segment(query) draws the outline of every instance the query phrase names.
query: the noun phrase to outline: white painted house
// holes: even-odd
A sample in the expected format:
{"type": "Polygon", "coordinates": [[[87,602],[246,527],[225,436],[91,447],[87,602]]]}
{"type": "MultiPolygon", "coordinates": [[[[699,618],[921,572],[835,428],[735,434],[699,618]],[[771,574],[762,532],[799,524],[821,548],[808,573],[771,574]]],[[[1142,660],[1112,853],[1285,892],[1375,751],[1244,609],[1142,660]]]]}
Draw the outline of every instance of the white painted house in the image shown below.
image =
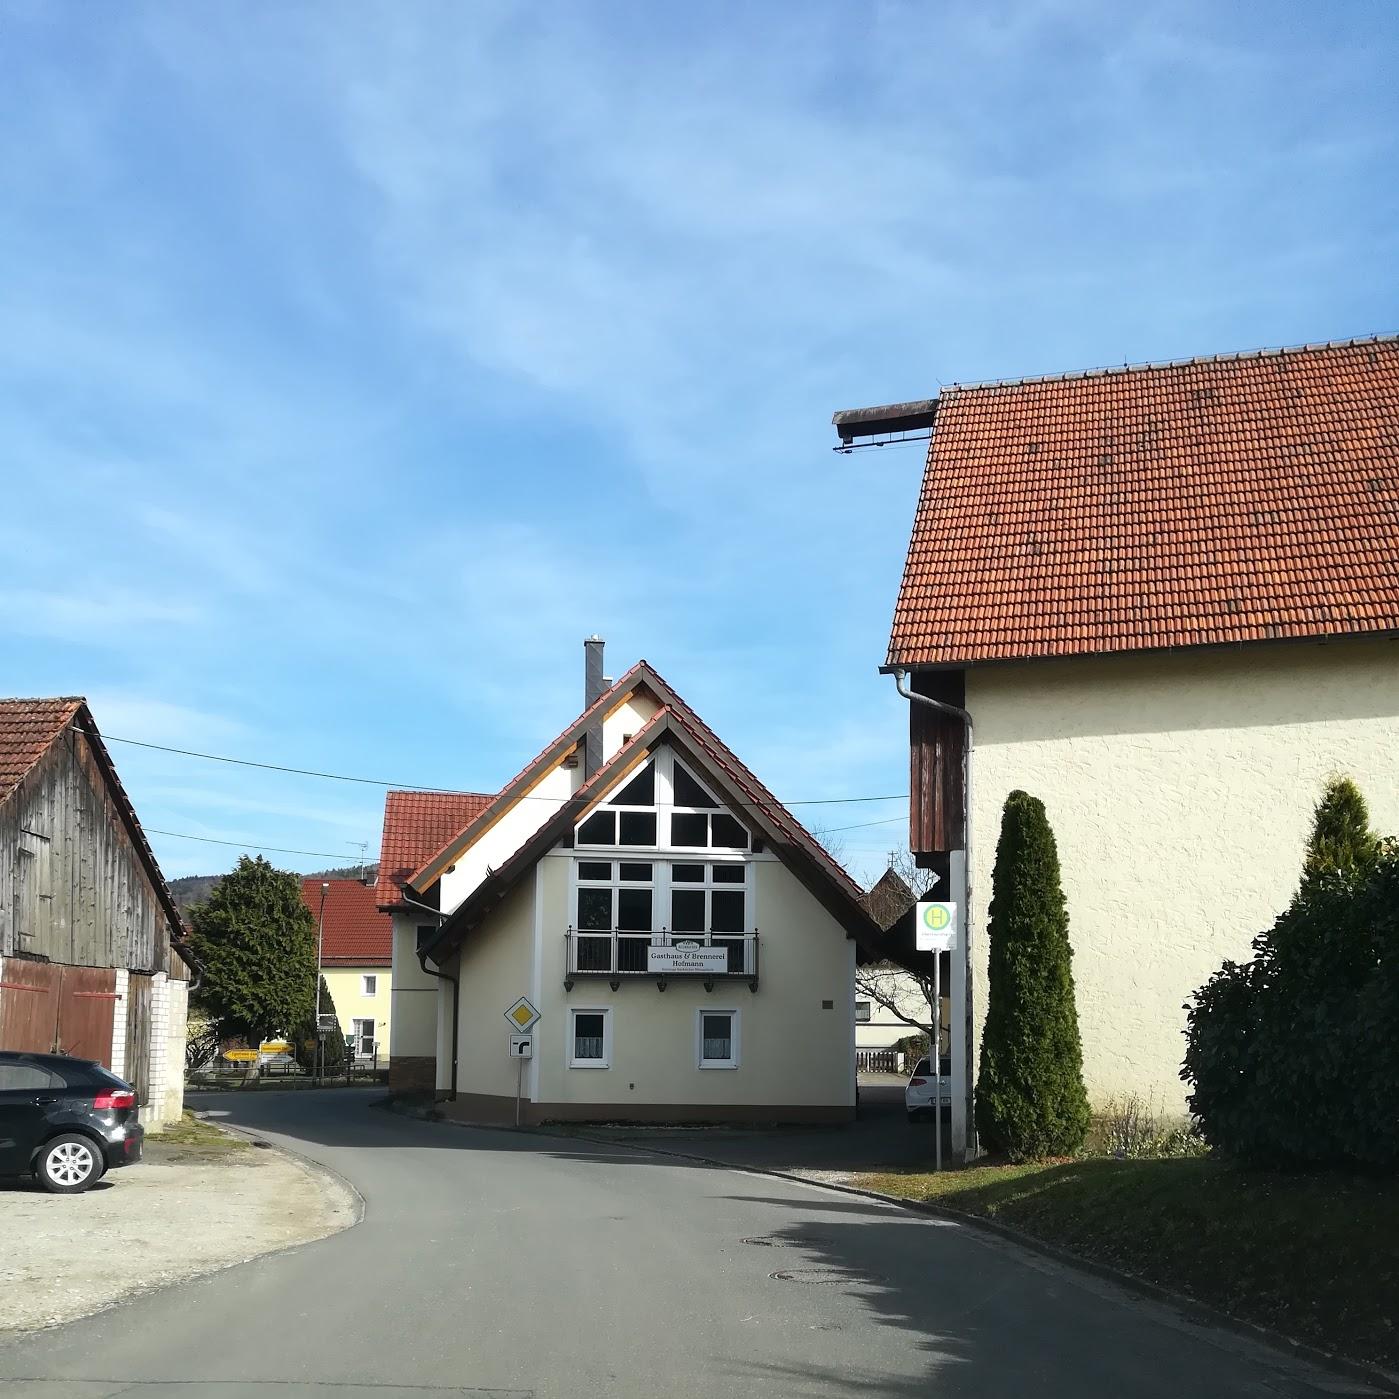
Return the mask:
{"type": "Polygon", "coordinates": [[[1313,809],[1328,776],[1346,773],[1361,785],[1380,833],[1399,833],[1399,339],[1386,338],[1035,379],[946,387],[936,400],[836,415],[846,443],[927,429],[931,442],[885,666],[910,697],[911,848],[969,911],[962,953],[952,959],[954,1139],[963,1140],[986,999],[986,924],[991,875],[1003,801],[1017,787],[1043,798],[1056,835],[1070,917],[1085,1078],[1093,1102],[1133,1093],[1181,1110],[1184,1001],[1227,959],[1242,959],[1295,892],[1313,809]]]}
{"type": "Polygon", "coordinates": [[[463,793],[461,828],[406,870],[405,800],[386,815],[383,903],[394,917],[392,1060],[397,1089],[422,1088],[426,1063],[445,1112],[468,1121],[507,1121],[520,1120],[749,1121],[841,1121],[855,1113],[854,939],[872,931],[857,885],[645,661],[609,686],[602,681],[602,642],[588,642],[587,703],[584,712],[495,798],[463,793]],[[522,996],[540,1011],[525,1060],[513,1057],[507,1010],[522,996]]]}

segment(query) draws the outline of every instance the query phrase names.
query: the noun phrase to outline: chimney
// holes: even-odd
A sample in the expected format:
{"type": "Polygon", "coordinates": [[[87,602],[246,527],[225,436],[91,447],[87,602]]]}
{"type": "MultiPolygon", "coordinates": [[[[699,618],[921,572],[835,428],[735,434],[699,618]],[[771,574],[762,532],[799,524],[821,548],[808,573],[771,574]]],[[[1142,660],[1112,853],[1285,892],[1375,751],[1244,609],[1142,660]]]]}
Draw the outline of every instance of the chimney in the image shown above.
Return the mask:
{"type": "MultiPolygon", "coordinates": [[[[585,658],[585,708],[590,708],[607,687],[604,671],[604,640],[600,635],[595,634],[584,640],[585,658]]],[[[585,769],[584,774],[585,780],[593,775],[602,764],[603,730],[601,716],[591,721],[585,732],[585,769]]]]}

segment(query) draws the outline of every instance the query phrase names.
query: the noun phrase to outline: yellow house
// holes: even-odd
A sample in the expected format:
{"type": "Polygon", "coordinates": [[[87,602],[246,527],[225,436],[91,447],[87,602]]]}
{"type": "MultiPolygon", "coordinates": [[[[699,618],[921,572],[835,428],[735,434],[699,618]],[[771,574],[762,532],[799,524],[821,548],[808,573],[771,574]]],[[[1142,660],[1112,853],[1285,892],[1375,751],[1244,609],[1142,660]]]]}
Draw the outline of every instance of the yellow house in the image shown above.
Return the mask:
{"type": "Polygon", "coordinates": [[[855,1111],[855,941],[876,931],[850,878],[650,666],[642,661],[614,684],[602,679],[602,641],[587,642],[586,708],[573,724],[437,851],[400,879],[394,916],[394,986],[413,989],[396,1002],[393,1054],[427,1058],[444,1112],[469,1121],[843,1121],[855,1111]]]}
{"type": "Polygon", "coordinates": [[[392,1010],[392,923],[390,917],[377,908],[375,886],[356,879],[340,878],[325,880],[313,877],[302,880],[302,897],[317,923],[321,954],[322,974],[333,1001],[343,1035],[354,1040],[356,1060],[385,1064],[389,1057],[392,1010]]]}
{"type": "Polygon", "coordinates": [[[1345,773],[1359,782],[1381,834],[1399,829],[1399,339],[1390,337],[947,388],[934,400],[836,414],[845,444],[925,431],[931,442],[885,666],[910,704],[910,848],[965,912],[951,968],[954,1143],[964,1143],[986,1001],[988,903],[1002,804],[1017,787],[1043,798],[1056,835],[1069,914],[1085,1083],[1095,1103],[1134,1094],[1182,1111],[1183,1003],[1227,959],[1242,960],[1296,891],[1313,808],[1328,776],[1345,773]]]}

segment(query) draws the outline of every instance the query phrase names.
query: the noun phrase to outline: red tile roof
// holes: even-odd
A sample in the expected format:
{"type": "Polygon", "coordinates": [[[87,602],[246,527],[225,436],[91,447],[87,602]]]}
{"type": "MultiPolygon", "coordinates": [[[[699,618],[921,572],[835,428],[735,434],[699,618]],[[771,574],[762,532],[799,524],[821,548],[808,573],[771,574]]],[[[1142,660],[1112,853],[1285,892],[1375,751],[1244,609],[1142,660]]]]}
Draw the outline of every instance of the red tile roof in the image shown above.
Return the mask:
{"type": "Polygon", "coordinates": [[[493,799],[490,795],[475,793],[449,793],[393,790],[386,793],[384,822],[376,897],[380,907],[401,906],[400,890],[405,880],[430,856],[477,817],[493,799]]]}
{"type": "Polygon", "coordinates": [[[452,851],[464,851],[495,819],[522,799],[528,799],[527,791],[547,770],[551,756],[559,751],[575,747],[581,742],[590,722],[606,713],[635,687],[633,683],[645,662],[637,662],[621,677],[609,685],[573,722],[521,768],[511,780],[465,823],[451,832],[434,848],[425,852],[413,870],[399,882],[420,888],[426,887],[420,881],[452,851]]]}
{"type": "Polygon", "coordinates": [[[351,878],[322,879],[310,876],[301,880],[301,896],[314,918],[320,919],[323,881],[329,886],[325,896],[322,962],[331,966],[389,966],[392,958],[392,917],[378,910],[376,887],[351,878]]]}
{"type": "Polygon", "coordinates": [[[39,761],[83,706],[83,699],[76,697],[25,699],[0,699],[0,802],[8,798],[35,764],[39,761]]]}
{"type": "Polygon", "coordinates": [[[888,651],[889,668],[1285,639],[1399,632],[1399,338],[1391,337],[1034,380],[947,387],[941,394],[888,651]]]}
{"type": "MultiPolygon", "coordinates": [[[[455,858],[472,843],[501,810],[507,809],[542,773],[552,756],[579,740],[593,718],[606,713],[637,688],[647,689],[663,708],[573,796],[580,797],[595,784],[604,771],[610,773],[625,765],[626,757],[648,741],[656,721],[669,717],[706,760],[735,787],[748,808],[762,815],[781,837],[799,847],[840,890],[843,897],[859,903],[863,892],[817,840],[751,772],[645,660],[640,661],[604,691],[572,724],[525,766],[479,816],[425,856],[406,881],[421,889],[434,878],[445,858],[455,858]]],[[[541,826],[554,814],[552,808],[542,809],[541,826]]]]}

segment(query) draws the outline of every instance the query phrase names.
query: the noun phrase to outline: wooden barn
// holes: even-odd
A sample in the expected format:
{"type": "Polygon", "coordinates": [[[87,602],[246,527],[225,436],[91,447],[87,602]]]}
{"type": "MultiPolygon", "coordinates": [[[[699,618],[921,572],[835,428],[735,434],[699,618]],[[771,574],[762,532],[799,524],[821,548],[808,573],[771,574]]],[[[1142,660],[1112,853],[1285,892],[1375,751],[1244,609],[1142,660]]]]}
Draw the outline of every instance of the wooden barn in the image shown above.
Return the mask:
{"type": "Polygon", "coordinates": [[[183,924],[85,701],[71,698],[0,700],[0,1049],[62,1052],[96,1060],[134,1084],[143,1122],[153,1129],[181,1115],[190,961],[180,944],[183,924]]]}

